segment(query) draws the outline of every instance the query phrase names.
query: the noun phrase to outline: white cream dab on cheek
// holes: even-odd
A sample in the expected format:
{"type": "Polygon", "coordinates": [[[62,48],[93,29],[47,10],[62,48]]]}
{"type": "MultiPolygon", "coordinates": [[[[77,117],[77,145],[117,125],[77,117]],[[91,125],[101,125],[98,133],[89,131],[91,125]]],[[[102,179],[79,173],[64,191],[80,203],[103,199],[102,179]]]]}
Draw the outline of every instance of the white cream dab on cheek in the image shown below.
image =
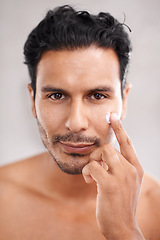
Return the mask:
{"type": "Polygon", "coordinates": [[[106,115],[106,122],[110,124],[110,112],[107,112],[106,115]]]}

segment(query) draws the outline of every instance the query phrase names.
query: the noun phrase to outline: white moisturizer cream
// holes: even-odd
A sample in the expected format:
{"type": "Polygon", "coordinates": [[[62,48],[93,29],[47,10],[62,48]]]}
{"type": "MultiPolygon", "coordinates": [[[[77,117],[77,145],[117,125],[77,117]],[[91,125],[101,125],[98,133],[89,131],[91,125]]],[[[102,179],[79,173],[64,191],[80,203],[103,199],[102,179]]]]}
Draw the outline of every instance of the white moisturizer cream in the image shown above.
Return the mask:
{"type": "Polygon", "coordinates": [[[106,119],[107,123],[111,124],[110,123],[110,112],[107,112],[106,115],[106,119]]]}

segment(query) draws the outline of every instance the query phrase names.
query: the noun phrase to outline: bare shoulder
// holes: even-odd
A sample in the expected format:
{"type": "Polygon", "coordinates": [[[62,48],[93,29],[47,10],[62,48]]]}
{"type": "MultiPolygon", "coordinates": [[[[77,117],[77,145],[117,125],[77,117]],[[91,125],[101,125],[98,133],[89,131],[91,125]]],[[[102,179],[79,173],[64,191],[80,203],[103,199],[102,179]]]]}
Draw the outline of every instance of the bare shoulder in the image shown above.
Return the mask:
{"type": "Polygon", "coordinates": [[[37,160],[41,158],[42,159],[44,154],[40,154],[29,158],[23,159],[20,161],[13,163],[0,167],[0,192],[8,191],[9,189],[13,189],[21,185],[21,186],[26,184],[24,183],[29,183],[30,180],[36,167],[37,161],[37,160]]]}
{"type": "Polygon", "coordinates": [[[148,208],[148,212],[150,212],[150,217],[154,218],[156,221],[157,222],[158,218],[160,223],[160,183],[156,179],[151,176],[147,174],[145,174],[142,186],[142,192],[141,196],[143,201],[143,204],[146,204],[148,208]]]}
{"type": "Polygon", "coordinates": [[[160,195],[160,184],[158,180],[148,174],[145,174],[144,177],[142,187],[142,196],[146,198],[146,200],[153,201],[157,201],[158,204],[160,204],[160,197],[159,199],[160,195]]]}
{"type": "Polygon", "coordinates": [[[139,204],[137,209],[139,222],[141,226],[141,230],[146,233],[146,239],[152,239],[156,240],[160,239],[160,230],[159,226],[160,220],[160,183],[155,179],[151,176],[147,174],[145,174],[143,181],[141,194],[139,204]]]}
{"type": "Polygon", "coordinates": [[[31,162],[33,162],[35,158],[36,159],[38,155],[36,156],[31,157],[24,159],[20,160],[16,162],[2,166],[0,168],[0,178],[1,180],[5,180],[13,178],[14,180],[14,178],[18,178],[19,174],[22,175],[22,172],[20,171],[26,172],[31,162]],[[26,168],[27,166],[27,169],[26,168]]]}

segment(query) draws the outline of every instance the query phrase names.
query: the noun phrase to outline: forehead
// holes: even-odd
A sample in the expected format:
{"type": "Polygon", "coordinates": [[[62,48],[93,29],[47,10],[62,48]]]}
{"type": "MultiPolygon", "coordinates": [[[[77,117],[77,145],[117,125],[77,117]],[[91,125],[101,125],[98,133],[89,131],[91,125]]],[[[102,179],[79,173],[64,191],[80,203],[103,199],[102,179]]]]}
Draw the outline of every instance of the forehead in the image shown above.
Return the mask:
{"type": "Polygon", "coordinates": [[[117,56],[115,52],[111,49],[107,49],[92,47],[84,49],[70,50],[52,51],[48,51],[42,55],[42,57],[37,67],[37,88],[44,85],[50,85],[54,84],[55,87],[61,85],[61,87],[65,86],[69,88],[75,86],[76,88],[81,86],[86,87],[93,87],[98,84],[110,84],[115,86],[120,85],[120,70],[119,61],[117,56]]]}

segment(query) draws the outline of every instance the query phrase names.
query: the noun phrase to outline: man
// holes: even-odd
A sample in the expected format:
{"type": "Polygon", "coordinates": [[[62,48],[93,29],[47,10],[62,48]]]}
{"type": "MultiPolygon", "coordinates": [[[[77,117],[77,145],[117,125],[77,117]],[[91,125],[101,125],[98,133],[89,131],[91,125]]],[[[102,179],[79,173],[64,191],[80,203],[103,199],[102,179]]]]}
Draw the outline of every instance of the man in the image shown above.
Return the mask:
{"type": "Polygon", "coordinates": [[[24,49],[25,59],[28,66],[32,84],[28,85],[32,103],[32,112],[38,124],[42,140],[48,152],[1,168],[0,173],[0,239],[4,240],[15,239],[13,240],[31,239],[48,240],[52,239],[115,240],[124,239],[122,240],[160,239],[159,223],[160,219],[160,204],[159,200],[160,192],[159,184],[144,173],[131,142],[122,126],[121,121],[125,116],[127,100],[130,86],[126,81],[126,74],[131,46],[128,36],[124,29],[124,24],[120,23],[109,14],[101,13],[97,16],[91,15],[87,12],[77,12],[69,6],[63,6],[49,12],[36,28],[32,31],[27,40],[24,49]],[[120,152],[113,148],[113,144],[115,137],[120,145],[120,152]]]}

